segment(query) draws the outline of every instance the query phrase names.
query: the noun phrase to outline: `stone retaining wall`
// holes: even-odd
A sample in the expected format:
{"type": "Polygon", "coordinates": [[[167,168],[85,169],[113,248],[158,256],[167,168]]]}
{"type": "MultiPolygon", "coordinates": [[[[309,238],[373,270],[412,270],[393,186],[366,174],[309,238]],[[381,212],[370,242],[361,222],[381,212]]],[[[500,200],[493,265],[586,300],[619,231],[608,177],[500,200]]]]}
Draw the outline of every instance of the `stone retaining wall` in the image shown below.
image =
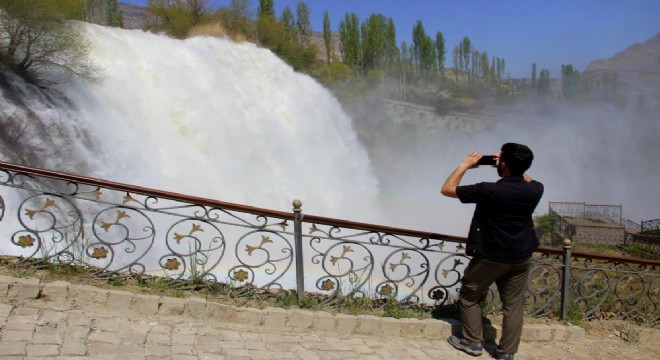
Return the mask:
{"type": "MultiPolygon", "coordinates": [[[[152,315],[179,315],[214,322],[230,322],[286,331],[297,331],[313,329],[344,335],[360,334],[371,335],[414,337],[433,339],[443,339],[460,331],[460,323],[454,320],[418,319],[398,319],[363,315],[357,316],[296,309],[271,308],[259,309],[233,306],[207,301],[201,298],[179,298],[165,297],[105,289],[60,281],[50,282],[42,282],[37,279],[29,279],[0,276],[0,303],[21,303],[30,302],[32,306],[64,311],[69,310],[109,311],[147,316],[152,315]]],[[[584,334],[584,330],[577,326],[534,324],[525,324],[522,337],[523,341],[573,341],[581,338],[584,334]]],[[[500,329],[499,325],[486,325],[484,334],[487,341],[499,338],[500,329]]]]}

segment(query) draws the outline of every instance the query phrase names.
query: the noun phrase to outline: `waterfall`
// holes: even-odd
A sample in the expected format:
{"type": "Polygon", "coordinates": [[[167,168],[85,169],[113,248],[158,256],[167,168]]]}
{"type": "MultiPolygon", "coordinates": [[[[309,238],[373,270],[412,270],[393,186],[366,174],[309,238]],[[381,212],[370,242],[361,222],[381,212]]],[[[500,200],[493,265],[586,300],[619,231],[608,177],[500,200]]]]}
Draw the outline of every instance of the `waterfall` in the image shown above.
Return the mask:
{"type": "MultiPolygon", "coordinates": [[[[368,155],[352,128],[352,121],[329,91],[307,75],[298,73],[272,53],[253,44],[208,37],[179,40],[138,30],[126,30],[79,23],[80,28],[91,43],[91,59],[102,71],[103,80],[97,84],[78,80],[60,85],[59,89],[71,105],[37,112],[44,122],[56,124],[50,133],[66,150],[44,161],[47,167],[68,170],[64,163],[76,159],[84,164],[85,175],[153,188],[290,212],[292,199],[301,199],[305,213],[363,221],[378,221],[377,208],[378,182],[371,169],[368,155]]],[[[79,167],[72,172],[80,173],[79,167]]]]}

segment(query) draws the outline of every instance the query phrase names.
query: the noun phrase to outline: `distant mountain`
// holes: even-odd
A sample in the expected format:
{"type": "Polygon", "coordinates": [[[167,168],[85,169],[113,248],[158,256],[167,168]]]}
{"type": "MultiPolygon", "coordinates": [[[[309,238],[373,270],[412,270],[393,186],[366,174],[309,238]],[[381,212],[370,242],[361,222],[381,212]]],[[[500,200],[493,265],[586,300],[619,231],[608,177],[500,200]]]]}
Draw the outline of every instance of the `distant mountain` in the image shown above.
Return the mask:
{"type": "Polygon", "coordinates": [[[145,7],[121,3],[120,2],[119,7],[123,14],[124,28],[131,29],[142,29],[144,26],[152,17],[148,12],[145,7]]]}
{"type": "Polygon", "coordinates": [[[649,40],[642,43],[635,44],[607,59],[599,60],[592,62],[586,69],[584,73],[594,77],[603,76],[606,74],[615,74],[619,82],[629,99],[634,99],[635,96],[654,99],[656,101],[660,101],[660,33],[649,40]]]}

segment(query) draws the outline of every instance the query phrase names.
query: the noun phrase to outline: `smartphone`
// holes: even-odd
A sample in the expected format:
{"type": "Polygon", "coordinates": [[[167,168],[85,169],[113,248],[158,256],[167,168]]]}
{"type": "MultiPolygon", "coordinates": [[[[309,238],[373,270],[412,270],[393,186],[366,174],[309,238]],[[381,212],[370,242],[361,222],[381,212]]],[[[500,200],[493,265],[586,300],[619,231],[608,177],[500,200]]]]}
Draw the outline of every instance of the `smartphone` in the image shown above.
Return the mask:
{"type": "Polygon", "coordinates": [[[485,155],[483,156],[482,156],[477,164],[478,165],[496,165],[497,161],[497,159],[495,156],[491,155],[485,155]]]}

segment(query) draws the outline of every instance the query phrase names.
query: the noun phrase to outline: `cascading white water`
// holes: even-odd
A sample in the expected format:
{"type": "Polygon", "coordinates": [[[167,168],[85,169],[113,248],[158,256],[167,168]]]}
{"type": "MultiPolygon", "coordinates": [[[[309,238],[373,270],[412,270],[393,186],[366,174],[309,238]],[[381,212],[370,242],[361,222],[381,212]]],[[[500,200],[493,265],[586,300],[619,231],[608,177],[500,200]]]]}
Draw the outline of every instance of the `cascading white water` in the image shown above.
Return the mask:
{"type": "MultiPolygon", "coordinates": [[[[91,60],[103,70],[104,80],[99,84],[77,82],[65,84],[61,90],[78,110],[77,126],[89,133],[94,145],[87,154],[69,154],[93,162],[91,175],[132,184],[289,212],[292,199],[301,198],[306,213],[366,221],[378,220],[377,210],[378,182],[370,169],[369,158],[352,128],[351,121],[334,97],[312,78],[295,72],[271,52],[249,43],[238,44],[231,41],[208,37],[198,37],[183,41],[136,30],[115,29],[79,23],[92,45],[91,60]]],[[[70,141],[75,141],[75,134],[68,134],[70,141]]]]}

